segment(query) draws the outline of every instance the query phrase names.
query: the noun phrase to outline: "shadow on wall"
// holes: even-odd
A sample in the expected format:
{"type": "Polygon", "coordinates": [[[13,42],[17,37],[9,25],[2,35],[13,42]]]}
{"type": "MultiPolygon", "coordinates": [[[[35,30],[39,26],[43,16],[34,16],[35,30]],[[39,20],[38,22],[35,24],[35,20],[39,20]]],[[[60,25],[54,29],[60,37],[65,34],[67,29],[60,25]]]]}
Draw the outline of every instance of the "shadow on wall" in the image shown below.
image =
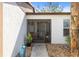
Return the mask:
{"type": "Polygon", "coordinates": [[[25,16],[24,18],[21,25],[18,36],[17,37],[15,45],[11,56],[14,57],[19,53],[19,50],[22,45],[23,43],[24,45],[24,39],[27,31],[26,28],[26,21],[25,16]]]}

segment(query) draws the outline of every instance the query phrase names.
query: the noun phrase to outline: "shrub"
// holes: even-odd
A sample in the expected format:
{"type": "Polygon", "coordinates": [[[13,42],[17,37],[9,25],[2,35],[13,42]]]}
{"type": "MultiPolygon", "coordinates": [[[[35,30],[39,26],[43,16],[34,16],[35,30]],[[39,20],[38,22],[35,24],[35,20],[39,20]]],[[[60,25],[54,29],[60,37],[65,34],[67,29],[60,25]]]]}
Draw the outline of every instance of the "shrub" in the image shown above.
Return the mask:
{"type": "Polygon", "coordinates": [[[70,47],[71,44],[71,39],[69,35],[65,38],[67,39],[65,40],[70,47]]]}
{"type": "Polygon", "coordinates": [[[29,32],[26,38],[27,42],[27,43],[31,43],[32,41],[32,36],[29,32]]]}

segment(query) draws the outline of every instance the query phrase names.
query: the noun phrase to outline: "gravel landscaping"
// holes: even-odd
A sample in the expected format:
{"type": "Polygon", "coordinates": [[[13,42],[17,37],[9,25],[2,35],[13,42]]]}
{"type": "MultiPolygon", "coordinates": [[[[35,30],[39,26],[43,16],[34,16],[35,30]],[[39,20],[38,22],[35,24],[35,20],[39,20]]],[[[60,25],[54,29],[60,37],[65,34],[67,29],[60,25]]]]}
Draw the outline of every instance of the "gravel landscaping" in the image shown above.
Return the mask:
{"type": "Polygon", "coordinates": [[[74,53],[71,54],[70,49],[66,44],[53,44],[47,43],[46,45],[48,53],[49,56],[52,57],[72,57],[70,56],[75,57],[79,56],[79,53],[78,55],[79,51],[79,50],[75,50],[74,53]]]}

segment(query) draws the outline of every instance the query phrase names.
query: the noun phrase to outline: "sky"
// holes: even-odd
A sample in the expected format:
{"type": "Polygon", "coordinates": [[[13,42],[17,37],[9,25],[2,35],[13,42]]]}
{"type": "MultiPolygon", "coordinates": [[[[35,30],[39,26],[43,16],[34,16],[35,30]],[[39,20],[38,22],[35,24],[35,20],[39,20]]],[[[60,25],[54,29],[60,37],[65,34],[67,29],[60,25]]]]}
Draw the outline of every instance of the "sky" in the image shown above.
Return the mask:
{"type": "MultiPolygon", "coordinates": [[[[70,2],[51,2],[57,4],[58,4],[63,7],[63,12],[70,12],[70,8],[71,4],[70,2]]],[[[33,7],[35,8],[39,7],[39,9],[42,9],[45,5],[46,7],[48,3],[46,2],[32,2],[33,7]]]]}

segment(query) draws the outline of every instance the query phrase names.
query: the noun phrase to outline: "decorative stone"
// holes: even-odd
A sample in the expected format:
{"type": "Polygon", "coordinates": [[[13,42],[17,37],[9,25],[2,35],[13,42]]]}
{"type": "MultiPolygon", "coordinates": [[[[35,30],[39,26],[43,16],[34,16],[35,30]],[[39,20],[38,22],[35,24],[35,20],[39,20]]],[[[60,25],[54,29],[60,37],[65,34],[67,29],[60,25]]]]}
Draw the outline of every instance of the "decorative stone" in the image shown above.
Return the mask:
{"type": "Polygon", "coordinates": [[[75,50],[71,55],[71,50],[69,46],[65,44],[49,44],[45,45],[47,46],[48,55],[51,57],[71,57],[76,56],[74,57],[79,56],[78,53],[79,50],[75,50]]]}

